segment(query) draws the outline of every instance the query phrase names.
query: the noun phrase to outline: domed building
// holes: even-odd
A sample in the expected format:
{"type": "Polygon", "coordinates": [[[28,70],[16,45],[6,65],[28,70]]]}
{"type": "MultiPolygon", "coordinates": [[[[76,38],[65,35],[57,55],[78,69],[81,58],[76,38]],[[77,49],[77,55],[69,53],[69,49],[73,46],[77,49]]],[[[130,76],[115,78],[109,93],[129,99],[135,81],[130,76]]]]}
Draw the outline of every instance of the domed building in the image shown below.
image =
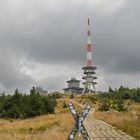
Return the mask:
{"type": "Polygon", "coordinates": [[[68,88],[63,89],[64,91],[64,93],[82,93],[83,89],[84,88],[80,88],[80,80],[78,80],[74,77],[71,78],[71,79],[67,81],[68,85],[68,88]]]}

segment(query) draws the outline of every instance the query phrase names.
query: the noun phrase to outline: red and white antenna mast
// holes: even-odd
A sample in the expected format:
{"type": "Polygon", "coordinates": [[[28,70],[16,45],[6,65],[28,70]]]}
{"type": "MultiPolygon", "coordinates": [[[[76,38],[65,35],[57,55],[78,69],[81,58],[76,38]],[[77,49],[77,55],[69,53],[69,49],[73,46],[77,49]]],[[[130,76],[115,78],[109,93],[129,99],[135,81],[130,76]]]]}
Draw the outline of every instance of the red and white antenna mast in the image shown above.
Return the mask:
{"type": "Polygon", "coordinates": [[[90,19],[88,19],[88,28],[87,33],[88,39],[86,47],[87,59],[87,63],[86,61],[87,66],[92,66],[93,62],[92,59],[92,52],[93,48],[92,47],[91,37],[90,24],[90,19]]]}
{"type": "Polygon", "coordinates": [[[93,66],[93,62],[92,55],[93,48],[91,38],[90,23],[90,19],[88,19],[88,25],[87,36],[88,38],[86,46],[86,53],[87,57],[86,62],[86,66],[82,68],[84,70],[84,74],[83,79],[86,81],[83,83],[84,85],[83,93],[87,92],[91,92],[93,91],[92,88],[93,87],[95,94],[96,92],[95,84],[97,84],[97,83],[93,81],[96,79],[98,79],[94,76],[95,72],[94,70],[98,69],[97,68],[93,66]]]}

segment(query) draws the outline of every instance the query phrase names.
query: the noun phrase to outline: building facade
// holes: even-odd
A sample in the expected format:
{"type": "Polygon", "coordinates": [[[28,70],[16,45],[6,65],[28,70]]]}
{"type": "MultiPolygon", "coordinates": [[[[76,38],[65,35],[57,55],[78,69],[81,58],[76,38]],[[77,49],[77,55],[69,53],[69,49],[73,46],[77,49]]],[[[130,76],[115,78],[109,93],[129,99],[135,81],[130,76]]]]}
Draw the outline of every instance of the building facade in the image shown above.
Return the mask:
{"type": "Polygon", "coordinates": [[[71,78],[68,82],[67,80],[68,86],[68,88],[63,89],[64,91],[64,93],[82,93],[83,89],[84,88],[80,88],[80,80],[77,80],[77,79],[73,77],[74,78],[71,78]]]}
{"type": "Polygon", "coordinates": [[[48,91],[43,89],[43,88],[38,86],[38,87],[35,88],[36,92],[37,92],[42,96],[47,96],[48,95],[48,91]]]}

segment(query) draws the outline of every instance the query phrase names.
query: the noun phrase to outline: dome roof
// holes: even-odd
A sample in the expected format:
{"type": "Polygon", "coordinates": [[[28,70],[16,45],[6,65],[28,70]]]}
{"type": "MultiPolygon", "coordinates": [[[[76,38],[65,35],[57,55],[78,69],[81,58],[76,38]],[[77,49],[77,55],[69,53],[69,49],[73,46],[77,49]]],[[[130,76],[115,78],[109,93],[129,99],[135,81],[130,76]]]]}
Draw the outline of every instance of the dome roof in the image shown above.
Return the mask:
{"type": "Polygon", "coordinates": [[[76,78],[74,77],[72,77],[71,80],[76,80],[76,78]]]}

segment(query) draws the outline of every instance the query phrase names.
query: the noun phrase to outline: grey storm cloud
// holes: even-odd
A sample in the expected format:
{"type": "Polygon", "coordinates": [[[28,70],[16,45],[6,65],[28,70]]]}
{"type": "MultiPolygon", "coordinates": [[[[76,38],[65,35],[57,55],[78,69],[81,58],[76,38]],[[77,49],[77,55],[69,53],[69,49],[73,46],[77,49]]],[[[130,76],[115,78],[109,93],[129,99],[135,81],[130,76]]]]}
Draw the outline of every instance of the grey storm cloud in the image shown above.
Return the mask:
{"type": "MultiPolygon", "coordinates": [[[[139,15],[140,11],[139,7],[140,3],[138,0],[119,0],[114,2],[114,0],[93,0],[86,0],[74,1],[75,0],[70,1],[60,0],[59,3],[55,0],[11,0],[13,1],[7,0],[4,1],[0,0],[0,66],[1,64],[0,73],[0,85],[7,89],[13,89],[19,87],[22,89],[26,89],[36,83],[36,78],[32,78],[30,74],[23,73],[18,68],[22,59],[27,60],[27,63],[21,65],[26,65],[29,61],[35,64],[41,63],[45,65],[50,64],[56,66],[57,63],[67,67],[68,64],[74,71],[75,65],[80,68],[85,62],[86,56],[85,52],[87,24],[86,21],[89,16],[91,20],[91,30],[93,34],[94,54],[94,59],[95,65],[99,68],[98,72],[99,76],[104,77],[104,82],[108,84],[113,84],[115,87],[116,83],[111,82],[112,77],[116,78],[117,86],[122,83],[117,78],[119,74],[124,74],[124,78],[135,73],[139,74],[140,68],[140,54],[139,56],[140,48],[139,46],[140,42],[140,31],[139,27],[140,23],[140,19],[139,15]]],[[[48,79],[45,78],[39,83],[43,85],[47,81],[49,86],[51,85],[50,89],[58,89],[58,86],[54,76],[48,76],[48,79]]],[[[36,67],[28,65],[28,69],[35,69],[36,67]]],[[[64,75],[62,75],[61,84],[62,86],[62,79],[64,79],[64,75]]],[[[61,77],[58,73],[57,80],[61,77]]]]}
{"type": "Polygon", "coordinates": [[[114,16],[106,20],[105,19],[103,24],[99,23],[100,29],[97,28],[96,31],[97,35],[96,39],[97,51],[95,58],[98,62],[97,63],[103,66],[109,72],[111,71],[117,73],[125,73],[129,72],[131,73],[135,72],[139,72],[140,68],[140,63],[139,58],[140,60],[139,54],[140,48],[139,46],[140,42],[139,38],[140,34],[139,23],[140,25],[140,19],[138,13],[138,9],[139,10],[138,6],[140,2],[136,1],[132,1],[134,2],[131,2],[123,9],[114,16]],[[100,56],[104,56],[105,57],[100,57],[100,56]]]}
{"type": "Polygon", "coordinates": [[[8,92],[9,91],[12,89],[12,90],[18,87],[19,88],[23,90],[24,91],[26,91],[27,87],[29,88],[29,84],[31,84],[33,80],[29,75],[27,75],[20,73],[20,72],[17,68],[16,66],[18,62],[18,57],[12,56],[12,51],[2,49],[4,50],[1,51],[0,58],[0,66],[1,64],[0,71],[0,83],[1,87],[4,87],[1,89],[5,90],[4,86],[5,87],[6,87],[8,92]]]}

